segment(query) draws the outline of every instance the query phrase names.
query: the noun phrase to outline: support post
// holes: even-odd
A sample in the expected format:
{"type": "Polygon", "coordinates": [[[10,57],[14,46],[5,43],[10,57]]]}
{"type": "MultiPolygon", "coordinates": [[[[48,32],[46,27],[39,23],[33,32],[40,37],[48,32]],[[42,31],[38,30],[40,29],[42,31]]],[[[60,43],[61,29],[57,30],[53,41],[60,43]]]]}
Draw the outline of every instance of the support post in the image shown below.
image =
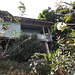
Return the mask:
{"type": "Polygon", "coordinates": [[[49,35],[50,35],[50,31],[48,27],[47,27],[49,35]]]}
{"type": "Polygon", "coordinates": [[[43,32],[45,40],[45,44],[47,55],[49,58],[49,49],[48,42],[46,40],[46,36],[45,31],[43,26],[43,32]]]}
{"type": "Polygon", "coordinates": [[[48,42],[45,41],[45,44],[47,55],[49,58],[49,49],[48,42]]]}

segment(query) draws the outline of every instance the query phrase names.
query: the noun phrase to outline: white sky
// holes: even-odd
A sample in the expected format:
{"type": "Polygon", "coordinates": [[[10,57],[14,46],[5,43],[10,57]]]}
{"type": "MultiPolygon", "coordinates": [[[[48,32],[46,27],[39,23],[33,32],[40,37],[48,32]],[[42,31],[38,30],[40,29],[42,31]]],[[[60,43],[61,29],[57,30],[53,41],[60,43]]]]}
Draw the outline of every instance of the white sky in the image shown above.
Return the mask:
{"type": "MultiPolygon", "coordinates": [[[[20,11],[19,10],[17,7],[20,5],[19,1],[21,1],[25,4],[26,8],[26,10],[25,15],[26,13],[25,17],[32,18],[38,18],[39,13],[43,12],[41,11],[48,8],[48,7],[52,7],[50,8],[55,9],[55,2],[60,0],[0,0],[0,10],[4,10],[9,12],[13,15],[15,16],[19,16],[20,11]]],[[[70,2],[75,0],[61,0],[63,1],[70,2]]]]}

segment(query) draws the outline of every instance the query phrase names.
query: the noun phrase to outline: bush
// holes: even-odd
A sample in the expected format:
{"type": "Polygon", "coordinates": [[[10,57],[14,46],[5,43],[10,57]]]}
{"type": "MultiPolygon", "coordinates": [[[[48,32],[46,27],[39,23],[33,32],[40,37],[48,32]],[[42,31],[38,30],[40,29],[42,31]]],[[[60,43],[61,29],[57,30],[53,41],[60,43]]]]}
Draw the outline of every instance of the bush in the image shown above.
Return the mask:
{"type": "Polygon", "coordinates": [[[25,35],[23,35],[19,38],[17,38],[15,42],[10,46],[5,54],[6,55],[10,54],[9,57],[10,59],[15,60],[19,62],[28,61],[29,58],[30,60],[30,58],[34,53],[38,52],[41,53],[39,52],[44,53],[45,51],[45,49],[43,43],[40,42],[40,40],[38,40],[36,35],[32,35],[30,40],[29,38],[28,40],[29,36],[24,34],[25,35]]]}

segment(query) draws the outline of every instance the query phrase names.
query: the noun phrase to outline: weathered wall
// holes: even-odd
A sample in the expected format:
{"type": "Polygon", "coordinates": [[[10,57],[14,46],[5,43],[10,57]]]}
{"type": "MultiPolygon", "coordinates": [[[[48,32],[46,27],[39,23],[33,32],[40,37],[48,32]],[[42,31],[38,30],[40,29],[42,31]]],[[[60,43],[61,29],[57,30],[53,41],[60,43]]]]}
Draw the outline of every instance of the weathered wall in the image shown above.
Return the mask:
{"type": "MultiPolygon", "coordinates": [[[[3,36],[6,37],[19,37],[19,34],[21,29],[21,25],[18,23],[5,22],[5,24],[6,24],[10,27],[6,30],[4,30],[4,32],[3,36]]],[[[3,25],[4,24],[0,22],[0,31],[3,31],[2,27],[3,25]]],[[[0,33],[0,35],[1,35],[1,34],[0,33]]]]}

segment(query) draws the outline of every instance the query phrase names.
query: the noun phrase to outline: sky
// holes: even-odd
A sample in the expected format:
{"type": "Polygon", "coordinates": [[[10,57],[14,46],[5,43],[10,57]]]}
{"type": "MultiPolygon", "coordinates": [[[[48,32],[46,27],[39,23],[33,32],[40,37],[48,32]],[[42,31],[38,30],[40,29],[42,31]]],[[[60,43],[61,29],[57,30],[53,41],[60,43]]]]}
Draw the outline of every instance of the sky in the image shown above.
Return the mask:
{"type": "MultiPolygon", "coordinates": [[[[15,16],[20,16],[19,12],[20,14],[20,12],[18,8],[19,4],[20,5],[19,1],[23,2],[26,8],[25,16],[24,17],[32,18],[37,19],[40,12],[41,13],[44,9],[48,9],[46,8],[51,7],[52,9],[56,9],[56,5],[55,7],[56,3],[56,1],[58,1],[59,3],[60,0],[0,0],[0,10],[4,10],[9,12],[10,13],[15,16]]],[[[63,1],[70,2],[75,0],[62,0],[63,1]]]]}

